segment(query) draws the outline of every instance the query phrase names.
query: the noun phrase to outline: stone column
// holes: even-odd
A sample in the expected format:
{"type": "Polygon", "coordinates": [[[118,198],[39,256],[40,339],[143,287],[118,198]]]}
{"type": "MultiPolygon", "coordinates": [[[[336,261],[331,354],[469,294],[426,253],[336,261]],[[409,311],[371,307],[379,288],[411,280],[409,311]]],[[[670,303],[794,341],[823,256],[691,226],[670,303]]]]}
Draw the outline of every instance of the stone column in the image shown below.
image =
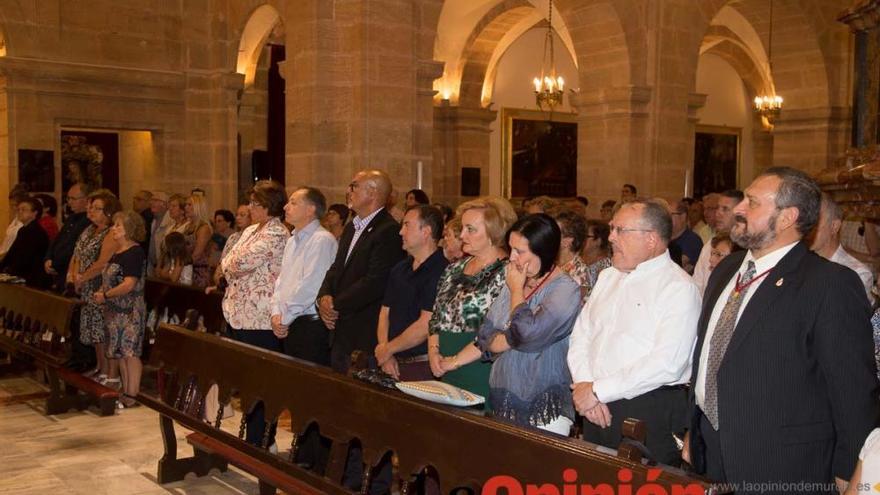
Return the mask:
{"type": "Polygon", "coordinates": [[[427,0],[343,1],[304,0],[285,20],[288,52],[287,83],[287,173],[293,183],[308,183],[321,187],[331,201],[341,201],[353,172],[368,167],[382,168],[390,173],[396,189],[404,191],[415,186],[416,163],[422,160],[427,184],[431,169],[431,82],[439,73],[438,66],[416,49],[405,48],[420,46],[422,38],[430,38],[434,28],[423,20],[422,9],[435,3],[427,0]]]}
{"type": "Polygon", "coordinates": [[[433,179],[436,201],[454,205],[471,198],[462,196],[460,179],[462,167],[480,168],[480,195],[489,194],[490,125],[496,120],[497,111],[491,109],[450,106],[448,100],[443,100],[442,104],[434,108],[434,170],[433,179]]]}
{"type": "Polygon", "coordinates": [[[570,103],[578,112],[578,192],[590,198],[590,213],[597,216],[600,203],[609,199],[619,200],[622,183],[647,184],[647,144],[648,104],[651,100],[652,88],[642,86],[610,87],[572,96],[570,103]]]}

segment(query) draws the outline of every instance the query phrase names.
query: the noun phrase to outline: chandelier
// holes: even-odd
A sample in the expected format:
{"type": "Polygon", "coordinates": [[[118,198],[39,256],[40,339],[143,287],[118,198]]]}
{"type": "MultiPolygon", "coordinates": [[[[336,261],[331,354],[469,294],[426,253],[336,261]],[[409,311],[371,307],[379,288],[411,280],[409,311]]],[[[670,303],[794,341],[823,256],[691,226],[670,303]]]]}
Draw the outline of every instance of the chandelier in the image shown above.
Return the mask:
{"type": "Polygon", "coordinates": [[[783,98],[775,93],[775,88],[772,82],[772,45],[773,23],[773,0],[769,0],[770,9],[769,22],[768,47],[768,85],[771,90],[770,94],[756,96],[754,100],[754,110],[761,118],[763,126],[768,130],[772,130],[774,121],[779,115],[781,111],[783,103],[783,98]]]}
{"type": "Polygon", "coordinates": [[[554,56],[554,36],[552,26],[552,9],[553,1],[549,0],[547,23],[547,31],[544,41],[544,46],[543,57],[540,76],[533,79],[533,83],[534,87],[537,105],[542,110],[548,110],[552,113],[553,109],[557,106],[562,104],[564,87],[565,82],[562,76],[558,76],[556,70],[554,56]]]}

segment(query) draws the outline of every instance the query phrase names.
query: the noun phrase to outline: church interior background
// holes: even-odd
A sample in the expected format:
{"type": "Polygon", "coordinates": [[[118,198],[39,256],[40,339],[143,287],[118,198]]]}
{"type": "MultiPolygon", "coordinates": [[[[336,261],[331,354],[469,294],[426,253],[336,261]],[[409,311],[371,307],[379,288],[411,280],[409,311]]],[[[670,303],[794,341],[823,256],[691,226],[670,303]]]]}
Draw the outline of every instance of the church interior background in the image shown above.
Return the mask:
{"type": "MultiPolygon", "coordinates": [[[[530,188],[511,165],[528,150],[515,148],[514,128],[560,129],[556,143],[567,142],[567,149],[549,154],[534,150],[535,166],[558,168],[554,179],[577,186],[549,191],[588,196],[593,217],[602,201],[617,198],[622,183],[638,184],[640,194],[675,199],[733,180],[741,187],[770,163],[790,165],[815,173],[836,162],[853,143],[852,117],[857,36],[840,19],[852,0],[555,0],[551,7],[546,0],[88,0],[1,0],[0,9],[0,193],[24,179],[60,197],[74,174],[101,173],[112,181],[125,205],[138,189],[205,190],[211,207],[230,207],[255,178],[274,177],[288,185],[309,184],[323,189],[332,201],[341,200],[352,173],[368,165],[388,169],[403,192],[420,184],[435,201],[457,204],[468,194],[521,195],[530,188]],[[549,7],[551,11],[556,68],[566,82],[564,99],[551,115],[536,108],[532,78],[541,71],[549,7]],[[784,106],[770,128],[753,109],[753,98],[765,94],[783,95],[784,106]],[[729,178],[695,178],[695,162],[726,162],[729,178]],[[540,158],[555,155],[554,165],[540,158]]],[[[8,204],[1,203],[0,218],[9,218],[8,204]]]]}

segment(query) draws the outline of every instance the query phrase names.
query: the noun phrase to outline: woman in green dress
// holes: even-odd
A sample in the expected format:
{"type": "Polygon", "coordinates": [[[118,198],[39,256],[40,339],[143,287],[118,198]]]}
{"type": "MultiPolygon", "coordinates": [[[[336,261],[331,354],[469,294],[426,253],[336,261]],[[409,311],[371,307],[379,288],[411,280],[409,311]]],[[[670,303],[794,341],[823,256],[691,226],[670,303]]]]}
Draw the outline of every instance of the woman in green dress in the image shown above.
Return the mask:
{"type": "Polygon", "coordinates": [[[461,204],[457,212],[462,224],[461,239],[464,258],[448,266],[439,283],[433,312],[429,325],[429,361],[433,374],[446,382],[488,398],[491,363],[478,361],[462,366],[458,364],[453,356],[467,346],[474,347],[476,333],[481,326],[488,309],[505,284],[505,267],[507,260],[505,233],[516,220],[516,215],[510,203],[503,199],[494,197],[484,197],[461,204]]]}

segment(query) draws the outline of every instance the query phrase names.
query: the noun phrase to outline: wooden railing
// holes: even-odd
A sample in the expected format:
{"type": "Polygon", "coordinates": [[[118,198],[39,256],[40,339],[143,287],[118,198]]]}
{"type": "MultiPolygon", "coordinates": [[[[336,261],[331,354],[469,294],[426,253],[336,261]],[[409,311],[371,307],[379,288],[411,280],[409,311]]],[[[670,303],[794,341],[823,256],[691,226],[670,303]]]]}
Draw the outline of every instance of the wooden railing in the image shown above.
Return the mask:
{"type": "Polygon", "coordinates": [[[161,412],[165,454],[159,464],[159,482],[175,481],[190,471],[204,474],[212,467],[225,468],[226,460],[264,473],[263,485],[282,485],[285,477],[327,493],[347,493],[341,484],[349,447],[354,441],[362,446],[367,482],[371,469],[389,452],[394,453],[394,476],[404,493],[412,490],[413,476],[430,466],[438,475],[442,493],[462,486],[477,494],[486,483],[518,483],[524,490],[528,484],[557,486],[579,484],[618,486],[622,481],[634,488],[651,483],[671,494],[673,486],[681,487],[677,493],[711,493],[711,487],[704,481],[689,477],[682,471],[666,467],[650,467],[578,440],[525,429],[471,411],[433,404],[307,363],[212,335],[161,325],[151,363],[160,367],[160,395],[140,394],[141,402],[161,412]],[[259,400],[263,403],[267,418],[278,418],[284,410],[290,413],[292,431],[300,434],[313,424],[332,441],[328,464],[322,476],[290,462],[296,458],[299,436],[295,434],[289,455],[282,457],[244,442],[244,420],[237,436],[222,430],[220,413],[211,425],[201,419],[203,396],[187,396],[193,390],[207,391],[212,384],[218,385],[221,404],[227,404],[235,393],[246,411],[259,400]],[[193,458],[178,459],[172,420],[197,432],[216,446],[209,453],[197,448],[193,458]],[[229,451],[239,454],[239,459],[229,459],[229,451]]]}

